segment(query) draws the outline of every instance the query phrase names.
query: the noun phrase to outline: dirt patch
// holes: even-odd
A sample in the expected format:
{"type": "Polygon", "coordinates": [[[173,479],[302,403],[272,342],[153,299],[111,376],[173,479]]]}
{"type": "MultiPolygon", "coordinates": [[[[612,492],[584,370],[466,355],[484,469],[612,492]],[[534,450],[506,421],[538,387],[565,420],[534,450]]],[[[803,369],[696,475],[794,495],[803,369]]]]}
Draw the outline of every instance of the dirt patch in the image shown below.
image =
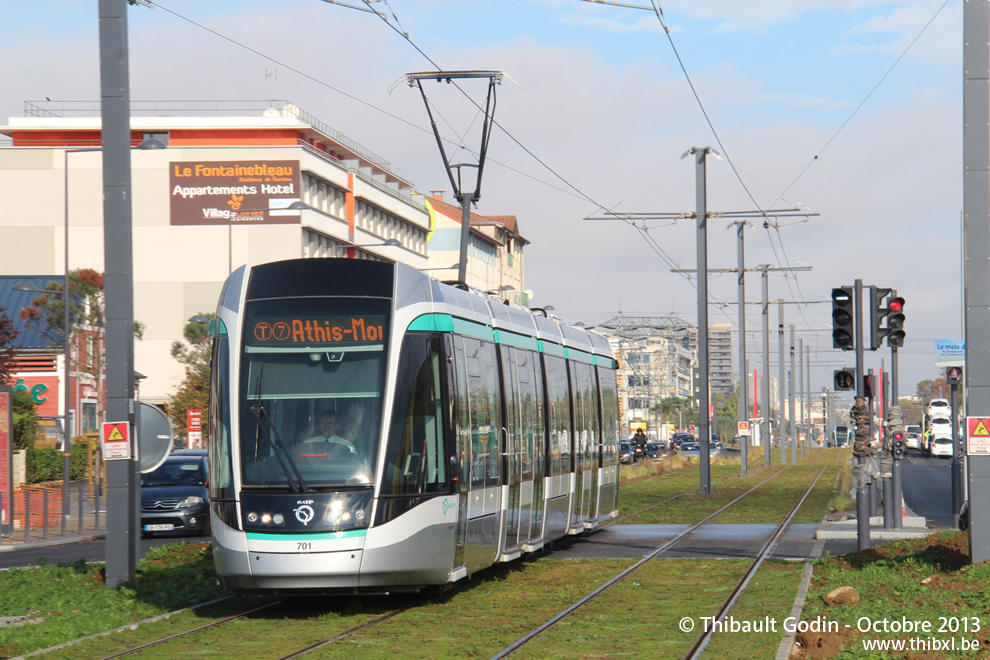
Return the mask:
{"type": "Polygon", "coordinates": [[[836,632],[796,632],[794,645],[787,660],[826,660],[832,658],[846,645],[851,641],[852,633],[851,629],[841,628],[836,632]]]}

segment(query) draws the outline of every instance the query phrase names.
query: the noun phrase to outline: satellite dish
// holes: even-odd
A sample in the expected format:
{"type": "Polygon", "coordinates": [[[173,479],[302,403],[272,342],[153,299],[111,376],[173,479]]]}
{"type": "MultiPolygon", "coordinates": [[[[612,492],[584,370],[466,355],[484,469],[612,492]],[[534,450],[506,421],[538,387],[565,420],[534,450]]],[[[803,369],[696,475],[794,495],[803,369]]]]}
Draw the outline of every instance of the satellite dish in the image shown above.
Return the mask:
{"type": "Polygon", "coordinates": [[[149,404],[139,402],[137,425],[140,470],[142,474],[152,472],[164,463],[172,448],[172,429],[171,424],[166,415],[158,408],[149,404]]]}

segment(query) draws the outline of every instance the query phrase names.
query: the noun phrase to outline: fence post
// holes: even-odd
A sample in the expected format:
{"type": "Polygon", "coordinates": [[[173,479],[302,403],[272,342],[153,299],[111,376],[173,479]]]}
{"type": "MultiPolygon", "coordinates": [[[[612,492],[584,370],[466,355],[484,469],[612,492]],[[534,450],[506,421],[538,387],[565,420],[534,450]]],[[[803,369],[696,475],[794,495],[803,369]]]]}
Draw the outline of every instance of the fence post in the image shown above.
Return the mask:
{"type": "Polygon", "coordinates": [[[80,482],[78,485],[78,513],[79,519],[78,532],[81,534],[83,531],[84,515],[83,517],[84,499],[84,485],[80,482]]]}
{"type": "Polygon", "coordinates": [[[30,501],[30,489],[24,488],[21,490],[24,494],[25,510],[24,524],[25,526],[25,535],[24,539],[26,543],[30,541],[30,514],[31,510],[30,501]]]}
{"type": "Polygon", "coordinates": [[[48,517],[49,509],[49,504],[48,499],[49,489],[47,487],[43,491],[43,539],[48,539],[48,525],[49,521],[48,517]]]}
{"type": "Polygon", "coordinates": [[[100,527],[100,490],[98,485],[93,496],[95,497],[94,514],[94,531],[98,531],[100,527]]]}
{"type": "Polygon", "coordinates": [[[69,489],[63,486],[62,491],[62,504],[61,511],[65,513],[60,517],[62,518],[61,525],[61,535],[66,536],[66,528],[67,520],[70,509],[68,508],[69,496],[69,489]]]}

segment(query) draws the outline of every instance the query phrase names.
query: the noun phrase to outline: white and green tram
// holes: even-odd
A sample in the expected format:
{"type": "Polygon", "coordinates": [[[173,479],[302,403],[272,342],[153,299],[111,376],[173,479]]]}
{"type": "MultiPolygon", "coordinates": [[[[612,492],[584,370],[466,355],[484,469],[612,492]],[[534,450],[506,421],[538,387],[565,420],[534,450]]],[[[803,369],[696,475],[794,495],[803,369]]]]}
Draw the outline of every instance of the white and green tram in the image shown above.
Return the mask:
{"type": "Polygon", "coordinates": [[[215,565],[226,587],[237,592],[352,593],[409,590],[455,582],[481,569],[539,550],[555,539],[590,531],[618,513],[619,447],[616,364],[605,336],[559,323],[542,312],[500,302],[479,292],[445,284],[405,265],[348,259],[297,259],[239,268],[227,280],[209,330],[213,341],[210,402],[210,492],[215,565]]]}

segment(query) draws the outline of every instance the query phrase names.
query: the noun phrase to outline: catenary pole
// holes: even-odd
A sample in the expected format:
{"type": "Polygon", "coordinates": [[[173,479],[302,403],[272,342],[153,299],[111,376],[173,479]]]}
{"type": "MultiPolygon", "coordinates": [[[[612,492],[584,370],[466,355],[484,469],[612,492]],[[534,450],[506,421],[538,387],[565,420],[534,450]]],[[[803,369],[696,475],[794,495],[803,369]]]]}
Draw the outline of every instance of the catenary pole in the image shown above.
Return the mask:
{"type": "Polygon", "coordinates": [[[112,587],[135,578],[135,568],[140,549],[137,442],[134,426],[134,326],[130,148],[131,150],[127,13],[127,0],[99,0],[99,17],[103,174],[106,334],[106,416],[108,421],[127,423],[131,459],[107,461],[107,508],[106,585],[112,587]]]}

